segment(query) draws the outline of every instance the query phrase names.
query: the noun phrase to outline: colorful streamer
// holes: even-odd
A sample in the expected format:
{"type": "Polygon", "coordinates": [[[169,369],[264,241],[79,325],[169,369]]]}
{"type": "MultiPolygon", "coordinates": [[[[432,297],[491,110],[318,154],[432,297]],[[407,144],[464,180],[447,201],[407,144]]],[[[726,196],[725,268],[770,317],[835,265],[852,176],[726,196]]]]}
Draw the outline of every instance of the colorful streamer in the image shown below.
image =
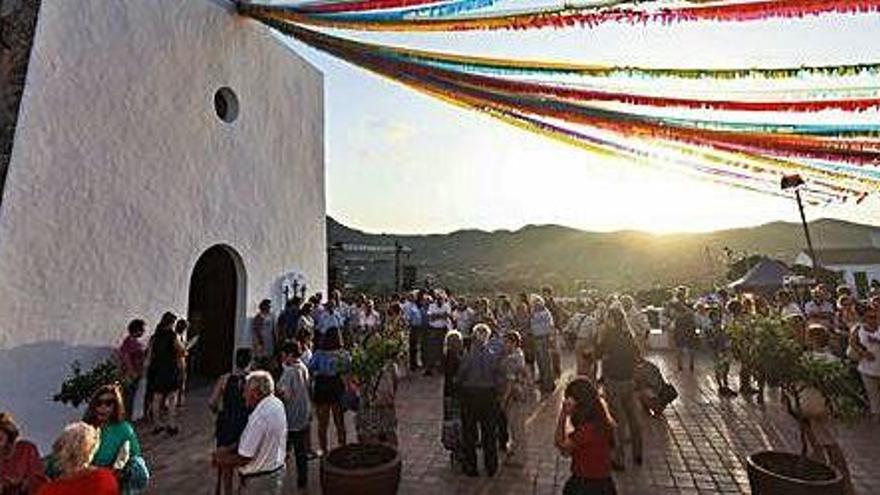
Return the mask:
{"type": "MultiPolygon", "coordinates": [[[[769,100],[699,99],[587,89],[547,83],[537,83],[472,72],[453,55],[419,52],[348,40],[308,29],[275,18],[258,16],[259,20],[315,48],[459,106],[485,112],[508,123],[572,143],[596,153],[642,161],[659,160],[716,181],[774,193],[782,173],[801,173],[810,183],[804,192],[818,202],[860,199],[880,188],[880,120],[862,124],[842,123],[820,124],[739,121],[725,114],[729,112],[761,114],[810,114],[827,110],[851,112],[877,111],[880,98],[769,100]],[[679,108],[712,112],[712,119],[694,118],[647,113],[638,109],[656,109],[679,108]],[[645,143],[666,153],[656,154],[626,143],[645,143]],[[609,102],[634,107],[623,109],[602,107],[609,102]],[[562,125],[582,127],[591,130],[588,134],[562,125]]],[[[778,69],[723,69],[729,73],[749,75],[778,69]]],[[[579,66],[610,73],[618,70],[593,66],[579,66]]],[[[515,67],[510,60],[493,65],[515,67]]],[[[817,70],[844,71],[851,69],[812,68],[817,70]]],[[[657,69],[638,69],[650,74],[657,69]]],[[[787,77],[789,69],[780,69],[787,77]]]]}
{"type": "MultiPolygon", "coordinates": [[[[301,24],[341,29],[355,29],[365,31],[455,31],[478,30],[561,28],[580,26],[592,27],[611,22],[635,24],[687,22],[694,21],[741,22],[772,18],[797,18],[835,13],[856,14],[880,11],[880,0],[765,0],[745,2],[737,0],[664,8],[642,7],[620,8],[606,8],[602,6],[586,6],[540,7],[512,13],[502,12],[487,13],[481,16],[454,14],[422,18],[398,18],[378,19],[362,18],[309,11],[295,5],[275,6],[246,4],[241,7],[242,11],[254,16],[272,17],[301,24]]],[[[386,1],[363,2],[369,11],[369,4],[386,5],[386,1]]]]}
{"type": "Polygon", "coordinates": [[[596,78],[626,77],[631,78],[663,78],[689,80],[709,79],[718,80],[757,79],[773,80],[812,77],[826,77],[833,78],[880,75],[880,64],[859,64],[824,66],[810,66],[767,68],[741,68],[723,69],[653,68],[622,66],[591,65],[556,62],[528,61],[509,59],[469,56],[392,47],[381,45],[372,45],[372,49],[427,63],[441,65],[452,68],[495,75],[516,76],[544,75],[551,76],[580,76],[596,78]]]}
{"type": "Polygon", "coordinates": [[[345,20],[352,22],[389,22],[402,20],[408,18],[429,18],[453,16],[493,6],[498,0],[456,0],[443,2],[416,0],[389,0],[381,3],[369,2],[358,2],[326,4],[311,6],[294,7],[290,10],[318,17],[330,16],[334,21],[345,20]]]}
{"type": "MultiPolygon", "coordinates": [[[[702,99],[667,97],[637,94],[578,89],[567,86],[557,86],[518,81],[505,80],[477,75],[462,75],[474,84],[505,91],[538,96],[544,96],[581,101],[606,102],[618,102],[632,105],[736,111],[785,112],[816,112],[832,109],[860,112],[880,107],[880,98],[809,100],[775,101],[744,101],[716,99],[702,99]]],[[[873,126],[871,130],[876,130],[880,128],[873,126]]]]}
{"type": "Polygon", "coordinates": [[[296,7],[290,8],[299,12],[315,14],[320,13],[329,13],[371,11],[389,9],[393,9],[416,6],[423,6],[429,4],[437,4],[439,0],[362,0],[358,1],[338,2],[322,2],[310,3],[296,7]]]}

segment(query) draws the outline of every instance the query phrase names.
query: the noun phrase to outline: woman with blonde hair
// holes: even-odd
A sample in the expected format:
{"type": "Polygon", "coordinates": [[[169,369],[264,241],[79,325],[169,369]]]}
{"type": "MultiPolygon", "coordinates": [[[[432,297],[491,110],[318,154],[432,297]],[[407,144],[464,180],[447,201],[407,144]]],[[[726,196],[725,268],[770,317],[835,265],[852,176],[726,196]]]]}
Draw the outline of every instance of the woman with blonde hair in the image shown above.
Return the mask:
{"type": "Polygon", "coordinates": [[[109,469],[91,467],[92,460],[98,448],[100,438],[100,434],[97,429],[85,422],[77,422],[67,426],[54,444],[52,456],[54,464],[61,475],[55,480],[46,484],[38,491],[36,495],[119,495],[120,491],[118,482],[113,472],[109,469]]]}

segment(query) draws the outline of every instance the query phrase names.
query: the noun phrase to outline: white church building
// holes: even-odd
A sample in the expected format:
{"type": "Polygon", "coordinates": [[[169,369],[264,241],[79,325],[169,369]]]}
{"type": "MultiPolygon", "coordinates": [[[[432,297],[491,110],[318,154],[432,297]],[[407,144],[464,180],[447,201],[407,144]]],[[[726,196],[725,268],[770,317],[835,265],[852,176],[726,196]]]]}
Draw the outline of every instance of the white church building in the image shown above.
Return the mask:
{"type": "Polygon", "coordinates": [[[285,274],[296,272],[306,279],[310,292],[324,289],[326,277],[322,75],[265,26],[235,14],[231,2],[220,0],[21,0],[17,12],[5,12],[7,25],[28,33],[27,18],[35,16],[28,47],[3,48],[4,78],[15,69],[26,71],[11,129],[4,130],[8,152],[0,156],[0,175],[5,171],[0,204],[0,409],[14,413],[24,433],[45,451],[64,423],[81,413],[51,400],[74,359],[88,366],[121,342],[129,319],[144,318],[151,329],[165,310],[190,318],[200,337],[199,373],[209,377],[230,369],[235,346],[248,344],[247,319],[262,298],[273,298],[276,310],[283,299],[278,285],[285,274]]]}
{"type": "MultiPolygon", "coordinates": [[[[870,232],[870,243],[860,247],[830,248],[816,249],[815,254],[821,267],[840,273],[844,283],[851,287],[861,298],[866,296],[871,285],[880,283],[880,230],[875,229],[870,232]]],[[[802,250],[794,260],[795,264],[812,267],[814,262],[808,250],[802,250]]]]}

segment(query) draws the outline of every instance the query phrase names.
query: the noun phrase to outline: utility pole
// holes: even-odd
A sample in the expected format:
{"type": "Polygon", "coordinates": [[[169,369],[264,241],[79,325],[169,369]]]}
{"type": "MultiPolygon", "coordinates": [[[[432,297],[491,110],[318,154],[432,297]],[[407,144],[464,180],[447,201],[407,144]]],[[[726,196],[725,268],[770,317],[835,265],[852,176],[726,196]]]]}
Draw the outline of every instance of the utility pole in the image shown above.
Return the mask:
{"type": "Polygon", "coordinates": [[[795,189],[795,194],[804,231],[809,253],[812,261],[814,277],[818,282],[818,275],[819,261],[814,249],[808,225],[806,221],[803,205],[799,189],[795,189]]]}
{"type": "Polygon", "coordinates": [[[781,181],[781,190],[794,189],[796,201],[798,206],[800,216],[807,244],[809,255],[812,261],[812,267],[814,279],[818,280],[819,268],[820,264],[814,249],[808,225],[805,216],[802,200],[800,193],[800,188],[806,183],[798,174],[784,176],[781,181]]]}
{"type": "Polygon", "coordinates": [[[394,248],[395,246],[395,257],[394,261],[395,279],[395,293],[401,293],[402,282],[401,254],[403,250],[403,246],[398,242],[400,241],[395,241],[394,248]]]}

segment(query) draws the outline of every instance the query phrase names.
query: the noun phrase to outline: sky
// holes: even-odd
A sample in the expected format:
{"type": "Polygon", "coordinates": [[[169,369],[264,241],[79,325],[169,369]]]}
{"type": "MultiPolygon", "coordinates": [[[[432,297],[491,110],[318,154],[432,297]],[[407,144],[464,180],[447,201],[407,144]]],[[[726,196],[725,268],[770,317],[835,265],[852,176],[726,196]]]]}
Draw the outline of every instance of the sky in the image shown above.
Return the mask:
{"type": "MultiPolygon", "coordinates": [[[[528,224],[559,224],[587,230],[607,231],[636,229],[659,233],[704,231],[753,225],[779,220],[800,221],[795,201],[725,187],[631,161],[605,158],[510,126],[485,115],[454,107],[294,42],[291,47],[318,67],[325,75],[326,188],[328,214],[349,226],[371,232],[406,233],[443,233],[461,229],[516,229],[528,224]]],[[[819,18],[738,23],[684,23],[670,26],[610,24],[592,29],[581,29],[428,34],[334,33],[363,40],[468,54],[623,65],[678,67],[760,67],[880,62],[880,15],[848,16],[832,15],[819,18]]],[[[873,196],[860,205],[807,207],[807,219],[830,217],[880,225],[880,199],[873,196]]],[[[880,118],[879,112],[866,118],[880,118]]]]}

